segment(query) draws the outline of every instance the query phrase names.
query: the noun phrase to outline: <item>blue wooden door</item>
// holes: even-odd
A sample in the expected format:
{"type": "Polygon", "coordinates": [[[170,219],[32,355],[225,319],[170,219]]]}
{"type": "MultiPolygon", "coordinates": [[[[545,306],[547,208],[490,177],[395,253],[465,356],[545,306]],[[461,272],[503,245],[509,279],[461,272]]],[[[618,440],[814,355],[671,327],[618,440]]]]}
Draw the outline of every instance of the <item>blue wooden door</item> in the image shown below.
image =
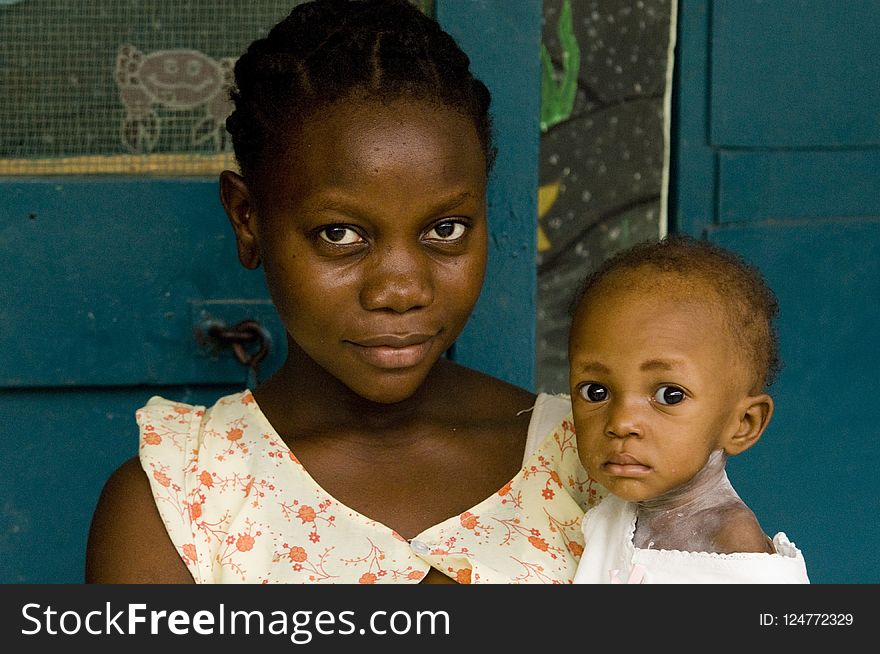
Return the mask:
{"type": "MultiPolygon", "coordinates": [[[[243,389],[247,374],[228,352],[214,352],[195,338],[210,320],[233,323],[247,317],[259,319],[270,332],[273,350],[261,369],[268,375],[284,358],[284,332],[268,299],[261,271],[248,271],[238,266],[232,234],[220,205],[216,178],[0,177],[0,357],[0,583],[81,583],[88,526],[103,482],[114,468],[138,451],[133,412],[155,393],[186,402],[208,403],[222,394],[243,389]]],[[[540,0],[482,0],[465,3],[435,0],[436,15],[472,56],[474,67],[491,88],[500,155],[489,189],[491,240],[487,283],[472,319],[453,351],[456,360],[530,389],[534,378],[535,234],[538,159],[540,0]]]]}
{"type": "Polygon", "coordinates": [[[825,0],[681,0],[679,10],[672,188],[672,229],[709,239],[740,253],[764,272],[780,301],[779,331],[784,368],[773,390],[777,409],[769,429],[755,447],[730,461],[731,481],[770,533],[783,529],[804,552],[812,581],[820,583],[878,583],[880,574],[875,555],[880,542],[880,478],[876,470],[880,441],[875,408],[878,391],[880,319],[880,98],[880,6],[872,0],[829,3],[825,0]]]}

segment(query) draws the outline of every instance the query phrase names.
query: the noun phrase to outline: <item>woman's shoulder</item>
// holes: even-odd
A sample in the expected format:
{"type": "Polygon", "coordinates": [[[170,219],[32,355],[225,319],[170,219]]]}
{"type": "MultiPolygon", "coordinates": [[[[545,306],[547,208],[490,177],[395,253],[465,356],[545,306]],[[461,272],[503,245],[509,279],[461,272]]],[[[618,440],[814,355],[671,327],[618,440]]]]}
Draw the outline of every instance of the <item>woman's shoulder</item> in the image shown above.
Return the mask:
{"type": "Polygon", "coordinates": [[[86,583],[192,583],[192,578],[170,539],[155,504],[150,484],[137,455],[121,464],[109,477],[100,494],[89,531],[86,554],[85,579],[86,583]]]}

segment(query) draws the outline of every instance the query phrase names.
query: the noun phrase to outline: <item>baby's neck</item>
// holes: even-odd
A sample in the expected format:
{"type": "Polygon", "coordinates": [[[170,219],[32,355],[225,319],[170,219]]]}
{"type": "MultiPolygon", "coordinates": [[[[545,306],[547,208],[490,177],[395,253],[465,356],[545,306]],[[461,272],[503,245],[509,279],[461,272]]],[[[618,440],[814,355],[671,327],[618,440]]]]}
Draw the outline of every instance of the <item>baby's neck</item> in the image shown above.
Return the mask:
{"type": "Polygon", "coordinates": [[[662,549],[675,549],[685,551],[711,551],[711,539],[717,529],[724,514],[722,508],[742,503],[729,481],[725,470],[726,456],[722,450],[713,452],[704,468],[686,483],[658,497],[637,503],[637,518],[634,545],[639,548],[662,549]]]}
{"type": "Polygon", "coordinates": [[[735,494],[726,474],[725,467],[727,457],[722,450],[717,450],[711,454],[705,466],[690,480],[658,497],[638,502],[639,513],[640,517],[644,516],[661,515],[668,512],[685,510],[691,512],[700,510],[715,503],[720,496],[725,496],[730,493],[735,494]]]}

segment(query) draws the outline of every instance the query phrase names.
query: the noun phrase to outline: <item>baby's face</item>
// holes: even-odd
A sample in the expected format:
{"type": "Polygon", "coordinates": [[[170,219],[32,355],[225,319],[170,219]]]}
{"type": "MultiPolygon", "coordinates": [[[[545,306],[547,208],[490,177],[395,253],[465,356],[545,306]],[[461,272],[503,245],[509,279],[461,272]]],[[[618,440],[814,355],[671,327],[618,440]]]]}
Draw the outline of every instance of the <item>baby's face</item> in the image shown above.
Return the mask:
{"type": "Polygon", "coordinates": [[[723,322],[722,310],[712,304],[713,293],[709,288],[684,284],[675,274],[638,270],[601,283],[580,306],[572,326],[570,341],[570,386],[580,459],[592,478],[623,499],[635,502],[654,498],[688,481],[704,466],[712,452],[723,447],[739,425],[738,404],[747,396],[748,373],[723,322]]]}

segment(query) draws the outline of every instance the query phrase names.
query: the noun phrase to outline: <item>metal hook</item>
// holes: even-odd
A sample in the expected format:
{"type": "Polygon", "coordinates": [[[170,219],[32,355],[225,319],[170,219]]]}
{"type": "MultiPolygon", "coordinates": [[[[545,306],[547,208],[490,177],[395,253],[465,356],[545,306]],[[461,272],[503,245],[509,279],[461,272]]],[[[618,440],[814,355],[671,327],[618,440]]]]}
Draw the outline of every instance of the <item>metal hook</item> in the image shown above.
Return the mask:
{"type": "Polygon", "coordinates": [[[265,328],[257,321],[253,319],[246,319],[229,328],[221,323],[212,324],[207,329],[207,334],[222,346],[230,346],[236,358],[241,364],[250,369],[252,375],[255,380],[258,367],[268,354],[271,337],[265,328]],[[245,344],[258,343],[258,349],[252,353],[247,352],[245,344]]]}

